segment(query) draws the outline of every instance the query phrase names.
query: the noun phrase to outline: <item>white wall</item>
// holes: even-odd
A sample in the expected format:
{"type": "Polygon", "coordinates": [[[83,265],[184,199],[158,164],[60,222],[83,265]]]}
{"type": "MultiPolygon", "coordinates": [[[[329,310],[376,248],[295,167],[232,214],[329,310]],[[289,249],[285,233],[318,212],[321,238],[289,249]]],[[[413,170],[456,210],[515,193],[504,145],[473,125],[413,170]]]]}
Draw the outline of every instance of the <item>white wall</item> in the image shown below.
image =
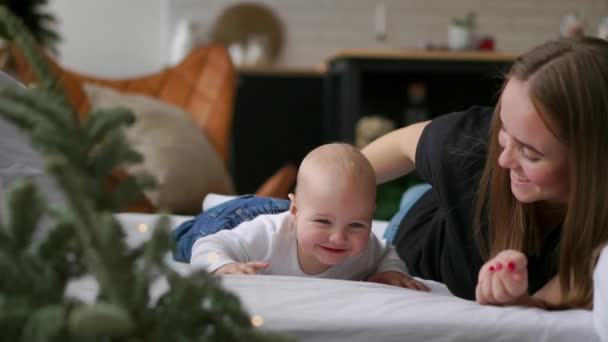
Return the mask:
{"type": "Polygon", "coordinates": [[[71,69],[99,76],[114,77],[138,75],[159,70],[163,67],[167,59],[168,9],[168,0],[50,0],[48,9],[57,17],[59,24],[57,28],[63,40],[59,46],[61,64],[71,69]]]}
{"type": "Polygon", "coordinates": [[[424,47],[428,42],[437,45],[445,44],[447,39],[447,27],[453,17],[462,17],[471,10],[477,13],[478,32],[495,36],[497,49],[517,53],[522,52],[548,39],[558,38],[561,17],[573,9],[584,17],[586,32],[595,36],[597,26],[602,16],[608,16],[608,0],[602,0],[203,0],[171,0],[171,22],[181,18],[190,18],[198,23],[203,34],[210,30],[215,20],[225,8],[238,2],[250,1],[263,4],[273,9],[285,24],[286,44],[281,64],[291,66],[313,66],[340,49],[351,48],[409,48],[424,47]],[[387,40],[382,42],[375,41],[373,18],[376,4],[384,2],[387,12],[387,40]]]}
{"type": "Polygon", "coordinates": [[[608,0],[50,0],[50,8],[60,20],[59,30],[64,39],[60,49],[63,64],[77,70],[99,75],[114,76],[135,75],[160,69],[168,60],[170,38],[176,21],[183,18],[191,19],[198,24],[200,34],[205,37],[216,19],[227,6],[240,2],[250,1],[264,4],[274,9],[285,25],[286,44],[279,64],[286,66],[314,66],[338,50],[346,48],[402,48],[423,47],[426,43],[445,44],[447,26],[453,17],[461,17],[473,9],[478,15],[478,32],[495,36],[498,49],[517,53],[522,52],[546,40],[557,38],[562,15],[572,10],[578,11],[584,18],[587,33],[594,34],[601,17],[608,16],[608,0]],[[382,42],[375,41],[373,17],[376,4],[384,1],[387,9],[387,40],[382,42]]]}

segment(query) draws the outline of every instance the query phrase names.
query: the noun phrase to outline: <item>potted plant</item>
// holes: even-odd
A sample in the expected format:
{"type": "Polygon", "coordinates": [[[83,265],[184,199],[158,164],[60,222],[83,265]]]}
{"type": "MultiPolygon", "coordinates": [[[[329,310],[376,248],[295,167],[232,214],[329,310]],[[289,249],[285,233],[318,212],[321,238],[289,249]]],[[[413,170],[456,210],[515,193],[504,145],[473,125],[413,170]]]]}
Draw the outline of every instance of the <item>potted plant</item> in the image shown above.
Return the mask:
{"type": "Polygon", "coordinates": [[[469,12],[465,17],[461,18],[454,18],[451,23],[448,27],[448,47],[452,50],[466,50],[471,49],[473,42],[474,31],[476,27],[476,18],[474,12],[469,12]]]}

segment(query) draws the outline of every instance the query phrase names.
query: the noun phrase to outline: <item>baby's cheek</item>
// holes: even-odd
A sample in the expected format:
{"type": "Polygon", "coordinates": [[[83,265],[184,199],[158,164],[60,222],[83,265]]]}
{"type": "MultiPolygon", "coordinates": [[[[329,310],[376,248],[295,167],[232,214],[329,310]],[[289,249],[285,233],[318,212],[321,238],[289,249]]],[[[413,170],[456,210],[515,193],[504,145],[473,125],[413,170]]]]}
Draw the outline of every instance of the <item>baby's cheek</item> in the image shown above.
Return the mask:
{"type": "Polygon", "coordinates": [[[354,239],[352,245],[353,255],[358,255],[362,253],[367,247],[369,239],[369,235],[367,234],[368,235],[359,236],[354,239]]]}
{"type": "Polygon", "coordinates": [[[311,248],[311,247],[314,243],[314,237],[312,234],[304,232],[299,232],[297,235],[298,245],[302,248],[307,250],[311,248]]]}

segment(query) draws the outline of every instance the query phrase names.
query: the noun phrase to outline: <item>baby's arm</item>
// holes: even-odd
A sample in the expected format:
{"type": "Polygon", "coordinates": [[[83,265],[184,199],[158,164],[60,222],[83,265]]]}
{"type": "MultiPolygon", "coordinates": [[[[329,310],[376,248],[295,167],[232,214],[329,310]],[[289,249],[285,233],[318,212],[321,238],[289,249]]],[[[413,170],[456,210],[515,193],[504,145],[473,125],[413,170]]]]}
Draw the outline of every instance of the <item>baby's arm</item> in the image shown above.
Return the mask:
{"type": "Polygon", "coordinates": [[[379,257],[381,258],[377,268],[375,274],[368,278],[367,281],[380,283],[407,288],[415,290],[430,291],[430,288],[415,279],[409,275],[406,265],[398,255],[394,247],[386,244],[386,241],[379,241],[373,235],[370,239],[376,240],[368,247],[371,249],[376,249],[380,252],[379,257]]]}
{"type": "Polygon", "coordinates": [[[267,262],[257,261],[245,263],[232,263],[226,264],[216,269],[213,273],[216,274],[255,274],[264,269],[266,269],[271,265],[267,262]]]}
{"type": "Polygon", "coordinates": [[[388,271],[384,272],[378,273],[368,278],[367,281],[402,287],[415,290],[424,291],[428,292],[431,291],[429,287],[415,279],[409,275],[404,273],[393,271],[388,271]]]}
{"type": "Polygon", "coordinates": [[[196,241],[193,247],[190,263],[197,269],[203,269],[210,273],[223,274],[254,274],[266,268],[270,265],[261,259],[268,249],[270,239],[272,234],[271,229],[267,229],[261,221],[257,220],[251,220],[243,223],[231,230],[224,230],[202,238],[196,241]]]}

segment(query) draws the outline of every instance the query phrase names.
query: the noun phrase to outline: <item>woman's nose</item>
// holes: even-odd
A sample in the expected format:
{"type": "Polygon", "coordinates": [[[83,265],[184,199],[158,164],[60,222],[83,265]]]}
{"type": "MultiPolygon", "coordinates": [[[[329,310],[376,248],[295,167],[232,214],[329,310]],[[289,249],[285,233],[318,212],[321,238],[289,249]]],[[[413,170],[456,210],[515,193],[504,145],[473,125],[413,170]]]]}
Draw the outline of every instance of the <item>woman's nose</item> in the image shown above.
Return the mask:
{"type": "Polygon", "coordinates": [[[500,154],[498,159],[498,163],[502,168],[509,169],[514,169],[517,163],[515,152],[513,147],[508,146],[504,148],[500,154]]]}

